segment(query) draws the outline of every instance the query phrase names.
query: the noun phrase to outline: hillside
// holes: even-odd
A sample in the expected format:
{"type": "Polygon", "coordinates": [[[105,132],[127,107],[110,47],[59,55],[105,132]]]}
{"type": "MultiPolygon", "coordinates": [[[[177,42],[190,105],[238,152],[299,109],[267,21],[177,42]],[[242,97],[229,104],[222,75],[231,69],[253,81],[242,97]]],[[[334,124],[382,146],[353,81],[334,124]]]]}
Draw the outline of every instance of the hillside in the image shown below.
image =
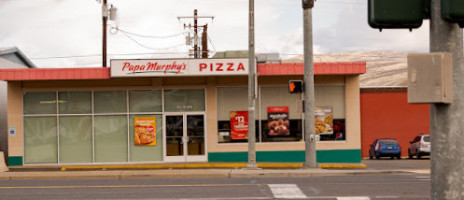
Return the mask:
{"type": "MultiPolygon", "coordinates": [[[[396,51],[370,51],[368,52],[351,52],[341,53],[319,54],[315,54],[315,62],[352,62],[365,61],[367,65],[367,73],[360,76],[360,81],[361,87],[384,86],[407,86],[407,54],[410,52],[396,51]]],[[[303,56],[297,56],[282,60],[285,62],[303,62],[303,56]]]]}

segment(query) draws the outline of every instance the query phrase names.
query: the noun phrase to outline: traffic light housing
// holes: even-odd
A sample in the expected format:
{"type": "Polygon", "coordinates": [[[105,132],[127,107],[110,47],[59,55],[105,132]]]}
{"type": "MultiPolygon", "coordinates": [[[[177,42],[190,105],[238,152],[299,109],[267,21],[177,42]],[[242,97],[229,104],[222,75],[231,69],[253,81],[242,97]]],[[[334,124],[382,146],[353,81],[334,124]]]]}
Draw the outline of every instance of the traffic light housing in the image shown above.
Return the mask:
{"type": "Polygon", "coordinates": [[[464,28],[464,1],[460,0],[441,0],[441,15],[443,19],[449,22],[458,23],[461,28],[464,28]]]}
{"type": "Polygon", "coordinates": [[[368,22],[371,27],[380,29],[380,32],[382,29],[401,28],[406,28],[411,30],[414,28],[418,28],[422,25],[423,19],[428,17],[429,9],[430,8],[429,4],[430,0],[368,0],[368,22]]]}
{"type": "Polygon", "coordinates": [[[302,93],[303,91],[304,85],[302,80],[290,80],[289,82],[288,89],[289,87],[289,92],[292,93],[302,93]]]}

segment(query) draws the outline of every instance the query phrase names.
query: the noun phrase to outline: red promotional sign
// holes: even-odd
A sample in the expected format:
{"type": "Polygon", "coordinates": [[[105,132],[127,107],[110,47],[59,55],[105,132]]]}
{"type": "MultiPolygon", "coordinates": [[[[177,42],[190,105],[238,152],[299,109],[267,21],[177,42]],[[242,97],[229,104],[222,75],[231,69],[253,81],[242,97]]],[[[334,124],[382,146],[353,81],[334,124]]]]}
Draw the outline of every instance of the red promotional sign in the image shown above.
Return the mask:
{"type": "Polygon", "coordinates": [[[289,117],[289,107],[285,106],[281,106],[277,107],[268,107],[267,111],[268,113],[268,126],[269,130],[268,135],[271,136],[289,136],[290,134],[290,129],[289,131],[290,126],[289,117]]]}
{"type": "Polygon", "coordinates": [[[230,114],[231,139],[234,140],[243,140],[248,138],[248,111],[231,111],[230,114]]]}

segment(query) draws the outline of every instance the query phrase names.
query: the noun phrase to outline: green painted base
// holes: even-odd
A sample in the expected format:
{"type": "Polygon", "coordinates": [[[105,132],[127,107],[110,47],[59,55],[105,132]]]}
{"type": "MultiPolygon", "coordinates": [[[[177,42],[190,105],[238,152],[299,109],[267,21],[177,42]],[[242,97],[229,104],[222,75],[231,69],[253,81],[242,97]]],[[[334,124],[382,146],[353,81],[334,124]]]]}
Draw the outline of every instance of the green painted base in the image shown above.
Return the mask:
{"type": "Polygon", "coordinates": [[[8,166],[22,166],[23,164],[23,157],[21,156],[15,156],[13,157],[8,157],[8,166]]]}
{"type": "MultiPolygon", "coordinates": [[[[361,163],[361,149],[349,149],[347,150],[317,150],[317,163],[361,163]]],[[[257,162],[305,162],[305,151],[258,151],[256,154],[257,162]]],[[[208,154],[208,158],[209,162],[248,162],[248,152],[212,152],[208,154]]]]}

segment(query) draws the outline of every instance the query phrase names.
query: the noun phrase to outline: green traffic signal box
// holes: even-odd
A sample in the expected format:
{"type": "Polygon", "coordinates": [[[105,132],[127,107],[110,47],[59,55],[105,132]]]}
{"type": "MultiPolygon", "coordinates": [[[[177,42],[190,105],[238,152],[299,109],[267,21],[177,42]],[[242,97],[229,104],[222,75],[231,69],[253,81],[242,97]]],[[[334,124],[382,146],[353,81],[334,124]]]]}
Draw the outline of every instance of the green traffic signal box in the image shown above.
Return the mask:
{"type": "Polygon", "coordinates": [[[462,28],[464,25],[464,1],[462,0],[442,0],[441,3],[441,14],[442,18],[450,22],[454,22],[459,24],[462,28]]]}
{"type": "Polygon", "coordinates": [[[368,0],[368,21],[369,25],[373,28],[385,29],[396,28],[408,28],[406,29],[418,28],[422,25],[423,19],[426,18],[426,0],[368,0]]]}

